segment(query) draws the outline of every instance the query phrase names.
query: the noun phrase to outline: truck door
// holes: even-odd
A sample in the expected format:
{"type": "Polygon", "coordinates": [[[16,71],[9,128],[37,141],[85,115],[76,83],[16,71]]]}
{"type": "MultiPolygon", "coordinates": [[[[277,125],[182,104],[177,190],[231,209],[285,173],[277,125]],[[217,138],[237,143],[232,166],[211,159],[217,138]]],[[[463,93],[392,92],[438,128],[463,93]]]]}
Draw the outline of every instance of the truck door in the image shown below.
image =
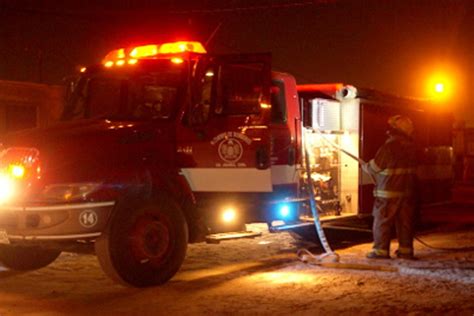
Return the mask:
{"type": "Polygon", "coordinates": [[[230,55],[214,57],[195,66],[192,78],[190,103],[178,132],[177,160],[193,191],[200,192],[268,192],[272,190],[270,168],[270,146],[268,125],[270,118],[270,97],[271,71],[269,54],[257,54],[255,55],[230,55]]]}

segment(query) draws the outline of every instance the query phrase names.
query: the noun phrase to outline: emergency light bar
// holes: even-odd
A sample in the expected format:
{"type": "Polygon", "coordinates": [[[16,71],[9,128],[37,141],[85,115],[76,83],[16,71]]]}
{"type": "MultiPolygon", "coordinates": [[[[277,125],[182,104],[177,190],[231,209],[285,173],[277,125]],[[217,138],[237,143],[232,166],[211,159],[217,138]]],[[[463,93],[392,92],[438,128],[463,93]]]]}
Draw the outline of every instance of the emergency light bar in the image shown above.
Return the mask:
{"type": "Polygon", "coordinates": [[[112,67],[114,64],[120,66],[126,63],[131,64],[135,64],[139,58],[151,58],[160,55],[173,54],[177,54],[189,52],[203,54],[207,52],[201,43],[196,41],[178,41],[176,42],[171,42],[159,44],[152,44],[127,48],[121,48],[113,50],[106,55],[102,62],[105,67],[112,67]]]}

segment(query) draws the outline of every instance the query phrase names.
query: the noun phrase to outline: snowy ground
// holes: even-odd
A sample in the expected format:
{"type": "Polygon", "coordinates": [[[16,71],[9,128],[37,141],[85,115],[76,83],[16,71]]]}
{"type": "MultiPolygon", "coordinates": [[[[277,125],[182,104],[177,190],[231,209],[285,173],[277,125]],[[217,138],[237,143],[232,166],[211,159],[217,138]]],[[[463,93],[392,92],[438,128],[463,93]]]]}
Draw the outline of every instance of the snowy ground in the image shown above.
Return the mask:
{"type": "MultiPolygon", "coordinates": [[[[419,315],[474,315],[474,251],[462,252],[443,252],[429,249],[417,243],[417,261],[393,260],[367,261],[363,254],[371,248],[369,242],[337,250],[341,257],[341,262],[354,267],[365,267],[368,263],[373,270],[347,269],[321,267],[305,264],[297,260],[295,254],[298,246],[288,234],[268,234],[263,226],[253,225],[252,229],[260,229],[265,232],[261,238],[250,240],[231,241],[216,245],[196,244],[189,247],[187,258],[179,274],[164,286],[146,289],[125,288],[115,284],[103,274],[94,256],[64,253],[56,262],[45,268],[31,272],[19,274],[4,270],[0,272],[0,315],[203,315],[268,315],[361,314],[388,315],[400,314],[419,315]],[[399,271],[384,272],[388,268],[399,271]]],[[[423,236],[423,240],[439,247],[474,247],[474,232],[471,228],[452,232],[435,233],[423,236]]],[[[338,246],[343,246],[344,242],[338,241],[338,246]]]]}

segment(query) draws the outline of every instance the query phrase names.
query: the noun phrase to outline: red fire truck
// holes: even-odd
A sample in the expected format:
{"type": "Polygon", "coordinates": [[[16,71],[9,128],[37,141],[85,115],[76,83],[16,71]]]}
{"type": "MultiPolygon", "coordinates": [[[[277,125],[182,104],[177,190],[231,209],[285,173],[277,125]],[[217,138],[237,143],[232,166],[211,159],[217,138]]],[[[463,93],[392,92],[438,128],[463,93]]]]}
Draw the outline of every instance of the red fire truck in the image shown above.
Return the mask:
{"type": "MultiPolygon", "coordinates": [[[[246,222],[266,222],[275,230],[291,230],[306,225],[310,218],[304,206],[305,195],[301,188],[301,144],[311,142],[314,180],[318,185],[318,198],[328,218],[355,216],[368,209],[365,197],[370,188],[363,181],[357,163],[323,144],[325,138],[364,158],[368,158],[383,137],[374,131],[384,130],[385,118],[400,109],[365,105],[373,101],[362,101],[359,91],[340,85],[328,92],[319,88],[299,91],[304,107],[312,116],[307,130],[301,123],[299,100],[295,79],[289,74],[271,72],[270,54],[234,55],[208,55],[200,43],[182,41],[116,49],[108,54],[100,64],[83,69],[65,106],[60,123],[53,126],[9,134],[1,140],[3,148],[0,157],[0,228],[6,231],[6,243],[0,246],[0,262],[11,269],[26,270],[41,268],[54,261],[62,251],[95,252],[104,271],[113,279],[127,285],[141,287],[162,284],[171,278],[182,265],[188,242],[215,241],[256,235],[243,229],[246,222]],[[339,116],[339,126],[326,120],[339,116]],[[373,136],[374,143],[367,144],[373,136]]],[[[429,148],[431,139],[422,145],[429,148]]]]}

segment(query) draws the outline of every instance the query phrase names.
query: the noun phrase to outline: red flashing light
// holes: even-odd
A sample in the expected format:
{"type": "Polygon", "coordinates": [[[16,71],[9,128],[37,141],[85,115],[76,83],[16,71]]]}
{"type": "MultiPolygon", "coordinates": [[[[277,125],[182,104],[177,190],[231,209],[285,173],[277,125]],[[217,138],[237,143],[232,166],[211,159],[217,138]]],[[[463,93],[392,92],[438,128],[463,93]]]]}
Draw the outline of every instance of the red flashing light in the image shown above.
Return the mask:
{"type": "Polygon", "coordinates": [[[150,58],[155,57],[161,54],[179,54],[189,52],[203,54],[207,53],[201,42],[191,41],[179,41],[160,44],[151,44],[124,49],[124,48],[117,49],[109,52],[103,60],[104,67],[112,67],[114,64],[118,66],[123,66],[128,58],[127,63],[131,65],[136,64],[138,59],[143,58],[150,58]]]}
{"type": "Polygon", "coordinates": [[[332,92],[334,93],[342,88],[343,88],[344,84],[342,83],[332,83],[328,84],[308,84],[298,85],[297,87],[297,91],[300,92],[332,92]]]}

